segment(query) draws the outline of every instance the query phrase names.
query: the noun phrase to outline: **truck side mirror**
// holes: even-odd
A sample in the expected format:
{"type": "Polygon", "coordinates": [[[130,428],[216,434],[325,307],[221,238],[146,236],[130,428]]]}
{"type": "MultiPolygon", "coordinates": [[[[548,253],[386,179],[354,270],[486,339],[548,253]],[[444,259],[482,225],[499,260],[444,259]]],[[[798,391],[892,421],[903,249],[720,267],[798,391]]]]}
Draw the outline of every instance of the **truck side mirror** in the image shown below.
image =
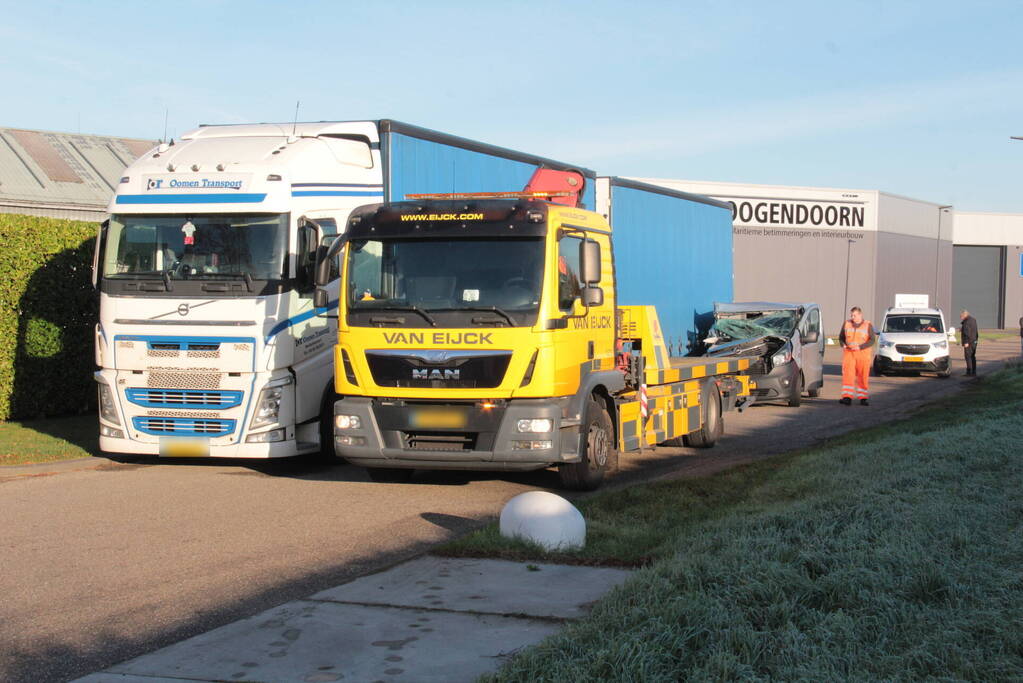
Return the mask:
{"type": "Polygon", "coordinates": [[[603,289],[598,286],[588,286],[582,290],[581,297],[583,305],[588,308],[590,307],[601,306],[604,302],[604,294],[603,289]]]}
{"type": "Polygon", "coordinates": [[[314,221],[303,216],[299,221],[297,269],[296,277],[300,282],[303,289],[314,284],[314,276],[319,247],[323,235],[321,227],[314,221]]]}
{"type": "Polygon", "coordinates": [[[329,301],[328,292],[324,289],[319,287],[314,291],[313,304],[315,308],[324,308],[328,307],[329,301]]]}
{"type": "Polygon", "coordinates": [[[812,344],[817,342],[819,338],[819,335],[817,331],[808,331],[802,338],[802,343],[808,344],[812,344]]]}
{"type": "Polygon", "coordinates": [[[580,242],[579,250],[580,278],[584,285],[596,284],[600,282],[601,278],[600,248],[598,243],[590,239],[586,239],[580,242]]]}
{"type": "Polygon", "coordinates": [[[347,240],[342,234],[338,236],[324,238],[323,242],[317,252],[315,268],[315,277],[314,282],[317,287],[324,287],[331,281],[331,266],[333,261],[337,256],[347,240]]]}
{"type": "Polygon", "coordinates": [[[100,274],[99,274],[102,258],[102,252],[105,245],[107,231],[109,224],[109,220],[104,220],[99,226],[94,253],[93,262],[92,283],[94,288],[98,288],[100,274]]]}

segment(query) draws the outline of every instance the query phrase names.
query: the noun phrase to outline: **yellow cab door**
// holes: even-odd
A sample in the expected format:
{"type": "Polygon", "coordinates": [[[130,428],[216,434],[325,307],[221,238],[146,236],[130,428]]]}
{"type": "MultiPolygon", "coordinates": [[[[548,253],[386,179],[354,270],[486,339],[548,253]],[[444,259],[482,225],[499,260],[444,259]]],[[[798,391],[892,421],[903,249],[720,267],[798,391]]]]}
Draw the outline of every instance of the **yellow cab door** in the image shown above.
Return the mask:
{"type": "Polygon", "coordinates": [[[561,317],[554,331],[554,345],[556,364],[555,396],[574,395],[590,371],[613,369],[615,329],[613,275],[609,233],[598,229],[585,229],[579,225],[559,225],[555,246],[556,253],[555,286],[550,289],[556,295],[556,308],[561,317]],[[582,281],[580,268],[581,250],[584,241],[595,242],[600,251],[599,280],[588,285],[582,281]],[[602,302],[587,307],[584,303],[584,289],[588,286],[603,289],[602,302]]]}

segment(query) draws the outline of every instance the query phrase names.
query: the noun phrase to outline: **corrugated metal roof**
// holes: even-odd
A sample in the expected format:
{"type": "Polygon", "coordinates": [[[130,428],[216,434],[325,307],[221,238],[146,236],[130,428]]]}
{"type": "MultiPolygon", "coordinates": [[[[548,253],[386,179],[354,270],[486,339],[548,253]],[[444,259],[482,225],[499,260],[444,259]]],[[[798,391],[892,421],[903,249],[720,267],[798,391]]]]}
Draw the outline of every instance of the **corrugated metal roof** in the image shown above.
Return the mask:
{"type": "Polygon", "coordinates": [[[39,206],[96,207],[105,209],[125,167],[156,145],[156,141],[17,129],[0,127],[0,203],[27,207],[39,206]]]}

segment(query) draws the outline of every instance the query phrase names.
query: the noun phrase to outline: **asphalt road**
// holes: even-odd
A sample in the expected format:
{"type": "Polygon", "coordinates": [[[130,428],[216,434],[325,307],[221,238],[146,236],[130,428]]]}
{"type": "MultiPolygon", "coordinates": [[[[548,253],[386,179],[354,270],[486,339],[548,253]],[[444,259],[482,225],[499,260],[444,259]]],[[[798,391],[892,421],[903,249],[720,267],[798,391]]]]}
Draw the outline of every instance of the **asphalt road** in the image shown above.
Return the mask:
{"type": "MultiPolygon", "coordinates": [[[[0,468],[0,680],[33,682],[70,679],[398,562],[494,518],[505,501],[522,491],[557,486],[553,471],[511,475],[468,473],[420,473],[410,485],[370,484],[362,469],[347,465],[315,466],[292,462],[154,461],[123,463],[100,458],[56,464],[0,468]]],[[[826,391],[820,399],[805,399],[802,408],[766,405],[726,415],[726,437],[712,450],[661,448],[622,457],[620,469],[607,485],[615,486],[662,477],[697,476],[814,443],[846,431],[896,417],[933,398],[958,391],[966,381],[961,360],[955,356],[954,378],[914,377],[872,378],[872,405],[844,407],[836,402],[839,383],[838,350],[829,348],[826,391]]],[[[980,344],[981,375],[1020,353],[1018,339],[980,344]]]]}

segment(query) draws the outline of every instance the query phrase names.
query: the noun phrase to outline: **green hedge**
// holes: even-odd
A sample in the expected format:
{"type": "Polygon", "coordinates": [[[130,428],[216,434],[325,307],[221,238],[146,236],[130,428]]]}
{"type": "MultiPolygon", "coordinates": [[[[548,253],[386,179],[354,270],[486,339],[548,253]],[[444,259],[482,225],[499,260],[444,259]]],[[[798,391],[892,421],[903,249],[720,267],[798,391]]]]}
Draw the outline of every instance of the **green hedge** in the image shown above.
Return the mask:
{"type": "Polygon", "coordinates": [[[98,317],[98,298],[91,284],[92,257],[97,227],[94,223],[0,213],[0,420],[19,419],[85,412],[95,408],[94,361],[94,326],[98,317]]]}

